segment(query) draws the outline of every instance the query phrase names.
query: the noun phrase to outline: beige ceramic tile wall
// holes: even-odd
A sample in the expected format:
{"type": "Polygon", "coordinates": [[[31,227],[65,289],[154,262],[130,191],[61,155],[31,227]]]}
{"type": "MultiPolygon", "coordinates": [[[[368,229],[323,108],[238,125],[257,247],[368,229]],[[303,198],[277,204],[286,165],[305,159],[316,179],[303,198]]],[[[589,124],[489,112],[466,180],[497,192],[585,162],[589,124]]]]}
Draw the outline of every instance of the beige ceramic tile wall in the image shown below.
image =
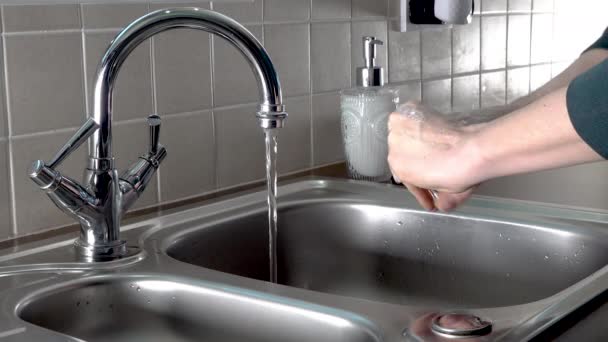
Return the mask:
{"type": "MultiPolygon", "coordinates": [[[[444,111],[467,110],[504,103],[526,94],[566,66],[602,29],[601,20],[592,20],[578,9],[604,6],[602,1],[583,0],[579,1],[555,0],[485,0],[477,5],[478,13],[470,26],[419,32],[400,33],[391,31],[389,11],[395,6],[394,0],[249,0],[242,3],[223,3],[197,2],[188,4],[220,11],[244,23],[267,47],[280,73],[291,118],[281,137],[279,165],[281,172],[288,173],[340,161],[343,157],[340,135],[338,90],[354,85],[356,67],[362,63],[360,44],[362,35],[372,34],[389,41],[380,52],[379,61],[386,66],[388,79],[402,91],[402,100],[420,99],[444,111]]],[[[178,30],[161,34],[138,48],[125,65],[118,80],[115,99],[115,151],[120,168],[124,168],[146,148],[145,115],[158,112],[164,119],[162,138],[170,154],[158,176],[139,203],[140,207],[181,199],[261,179],[264,173],[262,132],[256,127],[254,115],[257,90],[253,76],[241,56],[222,40],[200,32],[178,30]]],[[[97,62],[111,38],[130,21],[163,5],[126,4],[104,5],[2,6],[2,50],[0,82],[0,240],[33,233],[71,223],[26,177],[27,166],[36,158],[48,159],[85,119],[91,107],[91,90],[97,62]]],[[[74,178],[80,178],[87,151],[83,149],[64,164],[63,171],[74,178]]]]}

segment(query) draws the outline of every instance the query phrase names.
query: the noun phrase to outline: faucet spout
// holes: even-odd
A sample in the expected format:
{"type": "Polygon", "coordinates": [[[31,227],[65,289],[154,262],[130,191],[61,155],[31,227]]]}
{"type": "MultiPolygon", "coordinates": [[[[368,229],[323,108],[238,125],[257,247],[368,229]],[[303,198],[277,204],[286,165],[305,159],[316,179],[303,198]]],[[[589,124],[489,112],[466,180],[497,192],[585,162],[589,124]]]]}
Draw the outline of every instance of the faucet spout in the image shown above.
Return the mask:
{"type": "Polygon", "coordinates": [[[279,128],[283,126],[283,120],[287,117],[282,101],[282,95],[280,83],[277,73],[266,51],[252,33],[236,21],[219,13],[192,7],[186,8],[165,9],[153,12],[133,22],[114,39],[103,57],[98,70],[97,77],[94,87],[94,109],[93,118],[100,127],[92,137],[93,145],[93,153],[92,157],[99,160],[98,166],[106,165],[111,168],[112,148],[112,101],[114,85],[120,68],[131,52],[140,44],[147,39],[158,33],[172,29],[181,28],[199,29],[219,36],[227,40],[240,51],[250,65],[259,85],[260,106],[257,116],[263,128],[279,128]]]}
{"type": "Polygon", "coordinates": [[[158,131],[160,127],[160,117],[153,115],[149,117],[151,139],[149,151],[119,178],[114,162],[112,147],[112,114],[113,94],[116,80],[121,67],[132,51],[145,40],[157,34],[171,29],[184,28],[196,29],[215,34],[227,40],[240,51],[248,62],[259,84],[260,105],[257,115],[261,127],[265,129],[282,127],[287,115],[283,108],[281,87],[277,73],[266,51],[253,35],[239,23],[228,17],[216,12],[191,7],[160,10],[137,19],[126,28],[112,41],[100,63],[94,87],[93,114],[93,121],[86,132],[94,131],[91,137],[92,151],[85,174],[86,190],[96,199],[95,212],[100,214],[81,224],[81,234],[75,245],[82,255],[92,259],[113,259],[126,253],[125,241],[119,239],[121,217],[140,196],[167,153],[164,147],[158,144],[158,131]]]}

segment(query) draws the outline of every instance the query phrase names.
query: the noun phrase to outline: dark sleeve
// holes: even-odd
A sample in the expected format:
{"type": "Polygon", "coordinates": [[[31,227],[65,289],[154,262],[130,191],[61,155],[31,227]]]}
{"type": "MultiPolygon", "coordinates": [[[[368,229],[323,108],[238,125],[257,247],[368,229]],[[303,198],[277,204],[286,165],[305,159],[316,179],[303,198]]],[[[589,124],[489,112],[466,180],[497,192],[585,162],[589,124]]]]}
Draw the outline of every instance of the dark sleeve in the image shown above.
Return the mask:
{"type": "Polygon", "coordinates": [[[606,29],[601,37],[589,47],[583,52],[586,52],[592,49],[608,49],[608,29],[606,29]]]}
{"type": "Polygon", "coordinates": [[[608,159],[608,59],[607,59],[579,76],[568,85],[567,96],[567,107],[571,121],[578,135],[592,148],[605,159],[608,159]]]}

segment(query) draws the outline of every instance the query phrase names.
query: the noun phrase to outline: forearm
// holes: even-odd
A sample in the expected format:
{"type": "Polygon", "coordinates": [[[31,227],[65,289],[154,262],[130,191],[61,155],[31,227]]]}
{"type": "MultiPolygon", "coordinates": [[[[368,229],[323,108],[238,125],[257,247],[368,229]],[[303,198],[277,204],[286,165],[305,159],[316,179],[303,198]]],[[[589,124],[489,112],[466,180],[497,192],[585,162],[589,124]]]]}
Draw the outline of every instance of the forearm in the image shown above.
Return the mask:
{"type": "Polygon", "coordinates": [[[555,168],[602,160],[600,156],[582,140],[575,130],[569,116],[566,101],[566,87],[562,87],[519,109],[490,123],[471,135],[467,143],[468,154],[474,158],[476,182],[481,182],[489,179],[503,176],[555,168]]]}
{"type": "Polygon", "coordinates": [[[483,122],[489,122],[476,132],[473,139],[478,159],[476,165],[481,164],[478,181],[509,175],[561,167],[599,160],[600,156],[582,140],[573,127],[566,104],[566,93],[568,85],[579,76],[608,58],[608,50],[594,49],[586,52],[565,70],[542,87],[506,106],[494,108],[484,114],[486,118],[483,122]]]}

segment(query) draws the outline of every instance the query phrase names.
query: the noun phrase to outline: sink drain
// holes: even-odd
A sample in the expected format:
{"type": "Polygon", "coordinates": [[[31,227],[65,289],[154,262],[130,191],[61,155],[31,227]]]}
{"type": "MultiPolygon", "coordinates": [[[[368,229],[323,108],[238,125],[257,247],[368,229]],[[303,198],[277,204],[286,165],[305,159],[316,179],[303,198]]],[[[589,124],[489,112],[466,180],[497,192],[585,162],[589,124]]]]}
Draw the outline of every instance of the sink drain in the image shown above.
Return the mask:
{"type": "Polygon", "coordinates": [[[488,334],[492,331],[492,323],[485,321],[478,317],[470,314],[456,313],[451,313],[449,314],[445,314],[439,315],[433,319],[432,326],[432,331],[440,335],[448,337],[459,337],[463,338],[484,336],[488,334]]]}

